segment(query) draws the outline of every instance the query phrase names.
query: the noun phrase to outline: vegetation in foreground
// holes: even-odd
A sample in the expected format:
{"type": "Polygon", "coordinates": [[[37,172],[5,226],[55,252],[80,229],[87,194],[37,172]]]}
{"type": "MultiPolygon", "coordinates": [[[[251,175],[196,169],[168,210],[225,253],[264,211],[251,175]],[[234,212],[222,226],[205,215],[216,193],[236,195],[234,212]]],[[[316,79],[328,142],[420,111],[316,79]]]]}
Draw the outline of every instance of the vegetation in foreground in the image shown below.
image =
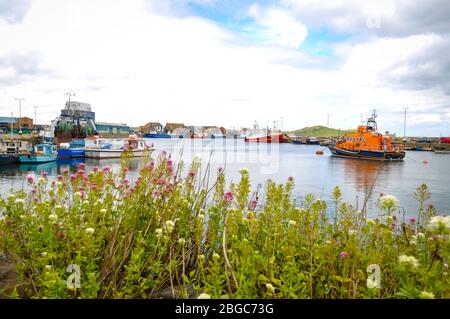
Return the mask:
{"type": "Polygon", "coordinates": [[[3,292],[11,297],[32,298],[156,298],[165,297],[202,298],[450,298],[450,282],[448,273],[450,217],[436,216],[435,208],[424,205],[430,195],[426,185],[420,186],[414,196],[418,201],[419,212],[416,218],[407,218],[399,214],[397,199],[389,194],[379,198],[379,218],[366,219],[366,212],[356,211],[354,207],[342,201],[339,187],[334,190],[334,216],[328,216],[325,202],[310,195],[299,203],[290,195],[295,183],[291,177],[283,186],[268,180],[265,187],[263,203],[251,190],[249,172],[242,168],[240,183],[226,185],[224,174],[220,169],[214,185],[208,185],[208,175],[198,175],[200,164],[195,160],[186,176],[182,176],[182,163],[175,165],[164,152],[156,161],[148,160],[134,183],[128,181],[125,161],[120,172],[113,173],[109,167],[95,168],[87,173],[83,164],[75,175],[66,171],[52,183],[47,176],[27,178],[31,192],[18,191],[0,200],[0,252],[14,262],[19,278],[17,288],[3,292]]]}

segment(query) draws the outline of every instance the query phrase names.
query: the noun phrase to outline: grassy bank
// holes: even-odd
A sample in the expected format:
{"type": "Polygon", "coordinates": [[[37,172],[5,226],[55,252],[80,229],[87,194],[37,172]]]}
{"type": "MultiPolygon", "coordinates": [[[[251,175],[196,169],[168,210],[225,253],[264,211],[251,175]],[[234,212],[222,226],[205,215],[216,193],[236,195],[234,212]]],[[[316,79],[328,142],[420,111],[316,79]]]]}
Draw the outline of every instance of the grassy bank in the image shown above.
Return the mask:
{"type": "Polygon", "coordinates": [[[334,190],[334,216],[326,216],[326,203],[310,194],[299,204],[291,194],[295,181],[290,179],[283,184],[266,181],[263,203],[259,198],[261,194],[251,193],[249,171],[242,169],[239,183],[227,185],[222,170],[213,185],[208,184],[208,176],[199,176],[200,163],[194,161],[185,177],[181,175],[183,163],[176,165],[163,153],[156,161],[147,160],[136,182],[127,181],[126,159],[120,172],[111,172],[110,167],[96,168],[87,173],[83,164],[75,175],[66,171],[51,183],[46,176],[28,178],[30,191],[12,193],[0,200],[0,252],[17,269],[17,286],[4,292],[11,297],[34,298],[158,298],[162,297],[221,298],[450,298],[450,282],[448,272],[450,217],[438,217],[434,208],[425,206],[430,195],[425,185],[420,186],[412,197],[418,200],[417,218],[407,218],[397,213],[398,200],[389,194],[379,198],[379,219],[366,219],[366,212],[356,211],[353,206],[342,201],[339,187],[334,190]]]}

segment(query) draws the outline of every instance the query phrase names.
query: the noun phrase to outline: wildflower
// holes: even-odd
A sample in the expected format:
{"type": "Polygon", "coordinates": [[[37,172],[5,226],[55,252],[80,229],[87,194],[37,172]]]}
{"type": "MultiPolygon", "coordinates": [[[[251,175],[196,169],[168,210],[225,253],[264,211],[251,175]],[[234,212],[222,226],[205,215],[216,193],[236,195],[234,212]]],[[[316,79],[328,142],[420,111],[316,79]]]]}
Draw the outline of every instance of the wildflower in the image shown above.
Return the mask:
{"type": "Polygon", "coordinates": [[[49,270],[53,268],[52,267],[51,265],[47,265],[46,264],[45,269],[49,270]]]}
{"type": "Polygon", "coordinates": [[[415,246],[417,245],[417,242],[415,240],[411,240],[410,243],[410,245],[415,246]]]}
{"type": "Polygon", "coordinates": [[[330,245],[331,243],[331,241],[330,240],[326,240],[325,243],[325,244],[330,245]]]}
{"type": "Polygon", "coordinates": [[[295,226],[296,225],[296,221],[292,220],[288,220],[290,221],[288,222],[290,226],[295,226]]]}
{"type": "Polygon", "coordinates": [[[77,197],[81,197],[82,195],[82,193],[81,192],[78,192],[74,193],[74,196],[77,197]]]}
{"type": "Polygon", "coordinates": [[[60,205],[56,205],[55,207],[56,211],[57,209],[61,209],[63,207],[60,205]]]}
{"type": "Polygon", "coordinates": [[[99,166],[93,166],[92,169],[93,172],[97,172],[99,168],[97,167],[99,166]]]}
{"type": "Polygon", "coordinates": [[[102,170],[104,173],[108,173],[110,171],[110,167],[106,165],[107,166],[104,166],[102,170]]]}
{"type": "Polygon", "coordinates": [[[16,204],[24,204],[24,199],[20,198],[17,198],[15,201],[16,204]]]}
{"type": "Polygon", "coordinates": [[[435,297],[435,295],[431,292],[423,291],[419,294],[419,298],[422,299],[434,299],[435,297]]]}
{"type": "Polygon", "coordinates": [[[425,235],[421,232],[420,231],[417,235],[419,239],[421,239],[425,238],[425,235]]]}
{"type": "Polygon", "coordinates": [[[63,179],[63,176],[59,174],[58,176],[57,174],[57,180],[59,181],[63,179]]]}
{"type": "Polygon", "coordinates": [[[418,260],[414,257],[412,256],[400,255],[398,259],[398,262],[399,264],[407,267],[410,266],[414,269],[418,267],[419,265],[419,264],[418,260]]]}
{"type": "Polygon", "coordinates": [[[190,172],[189,170],[188,176],[190,177],[194,177],[196,174],[196,172],[191,170],[190,172]]]}
{"type": "Polygon", "coordinates": [[[55,220],[57,219],[57,215],[54,213],[53,213],[49,215],[49,219],[54,221],[55,220]]]}
{"type": "Polygon", "coordinates": [[[56,181],[55,184],[56,187],[61,187],[63,185],[60,181],[56,181]]]}
{"type": "Polygon", "coordinates": [[[82,204],[87,206],[88,205],[91,203],[87,200],[84,200],[82,204]]]}
{"type": "Polygon", "coordinates": [[[349,257],[349,253],[345,251],[342,251],[340,254],[340,258],[343,259],[349,257]]]}
{"type": "Polygon", "coordinates": [[[209,295],[205,293],[201,293],[197,298],[198,299],[211,299],[210,295],[209,295]]]}
{"type": "Polygon", "coordinates": [[[180,245],[184,245],[185,243],[186,242],[184,238],[180,238],[178,241],[178,242],[180,245]]]}
{"type": "Polygon", "coordinates": [[[219,174],[223,172],[223,168],[222,167],[218,167],[218,172],[219,174]]]}
{"type": "Polygon", "coordinates": [[[204,214],[199,214],[198,217],[200,221],[203,221],[204,219],[204,214]]]}
{"type": "Polygon", "coordinates": [[[450,216],[433,216],[429,222],[427,226],[427,229],[431,232],[437,233],[444,232],[450,232],[450,216]]]}
{"type": "Polygon", "coordinates": [[[250,205],[250,207],[248,207],[252,210],[255,210],[257,205],[257,201],[255,200],[251,200],[250,205]]]}
{"type": "Polygon", "coordinates": [[[292,183],[294,182],[294,178],[291,176],[289,176],[288,179],[289,182],[292,183]]]}
{"type": "Polygon", "coordinates": [[[94,228],[87,228],[85,229],[86,233],[91,234],[92,234],[96,231],[95,230],[94,228]]]}
{"type": "Polygon", "coordinates": [[[38,179],[38,183],[41,184],[45,184],[46,183],[46,179],[41,177],[41,178],[38,179]]]}
{"type": "Polygon", "coordinates": [[[163,231],[162,228],[158,228],[155,230],[156,236],[157,238],[161,237],[163,231]]]}
{"type": "Polygon", "coordinates": [[[269,283],[267,283],[266,286],[267,291],[271,293],[275,293],[275,289],[273,285],[269,283]]]}
{"type": "Polygon", "coordinates": [[[80,170],[84,170],[85,168],[85,164],[84,163],[80,163],[79,162],[78,167],[80,170]]]}
{"type": "Polygon", "coordinates": [[[165,224],[167,232],[170,233],[172,232],[175,225],[175,223],[171,220],[167,220],[165,224]]]}
{"type": "Polygon", "coordinates": [[[371,226],[375,226],[376,224],[376,222],[372,219],[368,219],[367,221],[367,225],[371,226]]]}
{"type": "Polygon", "coordinates": [[[247,175],[249,172],[250,171],[246,168],[241,168],[239,171],[240,174],[247,175]]]}
{"type": "Polygon", "coordinates": [[[389,210],[393,209],[397,207],[399,203],[399,201],[395,196],[391,195],[384,195],[379,199],[380,206],[382,209],[389,210]]]}
{"type": "Polygon", "coordinates": [[[234,196],[234,195],[231,191],[227,191],[224,195],[224,199],[229,202],[231,202],[233,200],[234,196]]]}
{"type": "Polygon", "coordinates": [[[378,284],[377,280],[373,279],[369,277],[368,279],[367,277],[367,283],[366,281],[367,287],[368,288],[370,289],[379,288],[379,284],[378,284]]]}
{"type": "Polygon", "coordinates": [[[107,213],[107,209],[100,209],[100,213],[105,214],[107,213]]]}
{"type": "Polygon", "coordinates": [[[70,174],[70,180],[73,181],[76,179],[76,175],[72,174],[70,174]]]}
{"type": "Polygon", "coordinates": [[[48,177],[48,172],[46,171],[45,170],[42,174],[44,178],[48,177]]]}
{"type": "Polygon", "coordinates": [[[349,230],[349,235],[352,236],[357,234],[357,231],[355,230],[351,230],[353,229],[349,230]]]}
{"type": "Polygon", "coordinates": [[[204,255],[200,255],[196,258],[200,261],[198,262],[203,262],[205,260],[205,256],[204,255]]]}
{"type": "Polygon", "coordinates": [[[218,261],[220,259],[220,255],[216,253],[214,253],[212,257],[214,260],[218,261]]]}
{"type": "Polygon", "coordinates": [[[411,223],[415,223],[416,221],[417,220],[413,217],[411,217],[410,220],[411,223]]]}
{"type": "Polygon", "coordinates": [[[173,161],[171,160],[167,160],[166,164],[168,165],[166,166],[172,166],[173,165],[173,161]]]}
{"type": "Polygon", "coordinates": [[[33,184],[34,180],[34,177],[30,175],[27,177],[27,181],[29,184],[33,184]]]}

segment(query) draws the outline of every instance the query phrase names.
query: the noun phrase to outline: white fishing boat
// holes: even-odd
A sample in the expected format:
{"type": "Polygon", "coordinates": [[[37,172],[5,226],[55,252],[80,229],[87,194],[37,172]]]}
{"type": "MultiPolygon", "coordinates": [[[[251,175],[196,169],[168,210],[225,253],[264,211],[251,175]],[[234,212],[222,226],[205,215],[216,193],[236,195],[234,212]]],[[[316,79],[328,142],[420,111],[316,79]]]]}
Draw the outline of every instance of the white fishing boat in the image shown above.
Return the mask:
{"type": "Polygon", "coordinates": [[[154,149],[152,145],[148,145],[143,138],[139,138],[133,134],[126,139],[108,139],[102,138],[86,139],[85,153],[85,157],[90,158],[102,159],[111,158],[120,158],[123,153],[127,151],[131,157],[141,157],[151,153],[154,149]]]}

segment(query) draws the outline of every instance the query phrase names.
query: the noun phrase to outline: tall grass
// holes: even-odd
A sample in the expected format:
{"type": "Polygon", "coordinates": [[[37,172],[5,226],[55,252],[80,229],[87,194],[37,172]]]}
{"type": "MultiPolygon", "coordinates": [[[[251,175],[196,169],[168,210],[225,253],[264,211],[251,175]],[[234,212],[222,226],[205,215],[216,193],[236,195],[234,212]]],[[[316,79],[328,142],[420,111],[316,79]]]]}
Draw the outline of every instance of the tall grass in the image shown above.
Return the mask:
{"type": "Polygon", "coordinates": [[[219,170],[214,184],[208,187],[205,176],[199,176],[200,161],[193,161],[186,175],[182,177],[183,163],[174,164],[163,152],[156,161],[148,159],[134,184],[127,180],[126,160],[119,172],[113,173],[109,167],[95,168],[87,173],[83,164],[75,175],[66,171],[51,183],[45,175],[39,179],[27,178],[31,192],[17,191],[0,201],[0,249],[15,265],[19,276],[16,288],[5,292],[11,297],[34,298],[156,298],[160,297],[269,298],[450,298],[450,282],[448,273],[450,217],[436,216],[434,208],[424,206],[430,195],[425,185],[420,186],[415,196],[419,199],[420,223],[414,219],[407,219],[398,213],[396,197],[385,195],[379,199],[379,218],[372,220],[349,204],[342,201],[339,187],[334,190],[335,211],[332,218],[327,215],[326,203],[310,194],[300,203],[291,194],[295,182],[292,178],[282,185],[269,180],[265,184],[263,202],[258,202],[259,194],[252,193],[249,172],[242,168],[240,182],[227,185],[223,171],[219,170]],[[69,265],[78,265],[80,272],[79,286],[67,285],[67,278],[73,274],[69,265]],[[367,266],[381,270],[375,278],[367,266]]]}

